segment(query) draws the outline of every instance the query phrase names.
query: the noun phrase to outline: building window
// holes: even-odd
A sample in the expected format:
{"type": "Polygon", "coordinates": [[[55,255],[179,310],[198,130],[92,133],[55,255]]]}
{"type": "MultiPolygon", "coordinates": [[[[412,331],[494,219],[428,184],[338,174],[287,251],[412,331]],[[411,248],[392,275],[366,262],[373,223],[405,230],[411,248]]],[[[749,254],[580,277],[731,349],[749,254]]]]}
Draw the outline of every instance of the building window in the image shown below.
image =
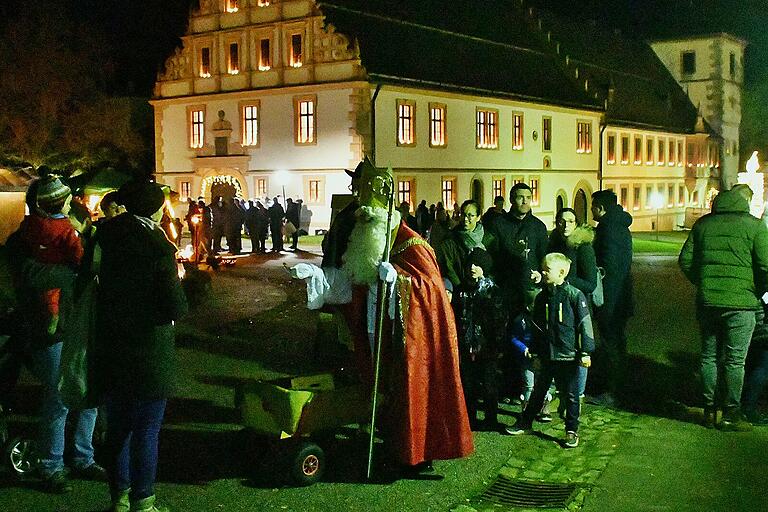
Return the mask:
{"type": "Polygon", "coordinates": [[[400,146],[408,146],[415,145],[415,102],[404,100],[397,100],[397,144],[400,146]]]}
{"type": "Polygon", "coordinates": [[[505,195],[505,178],[494,178],[492,184],[492,192],[494,199],[499,196],[504,197],[505,195]]]}
{"type": "Polygon", "coordinates": [[[513,150],[522,150],[524,145],[523,124],[524,117],[522,113],[513,113],[513,150]]]}
{"type": "Polygon", "coordinates": [[[256,187],[257,197],[265,198],[268,194],[267,179],[265,178],[260,178],[256,180],[256,187]]]}
{"type": "Polygon", "coordinates": [[[257,5],[260,7],[266,7],[270,5],[270,0],[257,0],[257,5]]]}
{"type": "Polygon", "coordinates": [[[201,78],[207,78],[211,76],[211,55],[210,48],[206,47],[201,48],[200,57],[200,66],[199,73],[201,78]]]}
{"type": "Polygon", "coordinates": [[[290,42],[290,58],[289,63],[291,67],[297,68],[302,66],[302,34],[292,34],[290,42]]]}
{"type": "Polygon", "coordinates": [[[672,207],[674,206],[675,194],[674,195],[675,185],[671,183],[669,183],[667,187],[667,206],[671,208],[672,207]]]}
{"type": "Polygon", "coordinates": [[[239,45],[236,43],[232,43],[229,45],[228,66],[228,74],[238,74],[240,69],[239,58],[239,45]]]}
{"type": "Polygon", "coordinates": [[[634,165],[638,165],[642,164],[642,136],[634,136],[634,165]]]}
{"type": "Polygon", "coordinates": [[[185,200],[190,197],[191,193],[191,182],[187,181],[182,181],[180,184],[180,193],[182,200],[185,200]]]}
{"type": "Polygon", "coordinates": [[[242,105],[241,111],[242,131],[242,146],[257,146],[259,142],[259,105],[258,104],[248,104],[242,105]]]}
{"type": "Polygon", "coordinates": [[[693,75],[696,71],[696,56],[695,52],[691,51],[687,51],[681,53],[681,71],[683,75],[693,75]]]}
{"type": "Polygon", "coordinates": [[[226,5],[226,11],[230,13],[238,12],[239,8],[239,0],[227,0],[226,5]]]}
{"type": "Polygon", "coordinates": [[[592,153],[592,141],[591,122],[577,122],[577,153],[592,153]]]}
{"type": "Polygon", "coordinates": [[[625,165],[629,163],[630,154],[629,137],[628,135],[621,135],[621,164],[625,165]]]}
{"type": "Polygon", "coordinates": [[[429,103],[430,117],[430,146],[435,147],[445,147],[446,143],[446,106],[441,104],[429,103]]]}
{"type": "Polygon", "coordinates": [[[398,205],[404,202],[412,204],[412,180],[408,179],[398,180],[398,205]]]}
{"type": "Polygon", "coordinates": [[[621,207],[625,210],[628,210],[628,188],[625,186],[621,186],[620,189],[620,203],[621,207]]]}
{"type": "Polygon", "coordinates": [[[694,206],[699,206],[699,192],[698,190],[694,190],[691,199],[691,204],[694,206]]]}
{"type": "Polygon", "coordinates": [[[685,188],[683,184],[678,184],[678,205],[682,207],[685,203],[685,188]]]}
{"type": "Polygon", "coordinates": [[[294,102],[296,129],[296,144],[312,144],[316,143],[316,99],[313,95],[312,97],[303,97],[295,98],[294,102]]]}
{"type": "Polygon", "coordinates": [[[476,114],[476,148],[483,149],[498,149],[498,111],[494,110],[477,109],[476,114]]]}
{"type": "Polygon", "coordinates": [[[265,71],[271,69],[270,39],[266,38],[260,40],[259,48],[260,48],[258,69],[261,71],[265,71]]]}
{"type": "Polygon", "coordinates": [[[633,210],[639,210],[641,205],[640,202],[641,190],[639,186],[634,186],[633,189],[633,204],[632,206],[633,210]]]}
{"type": "Polygon", "coordinates": [[[677,165],[682,168],[683,163],[683,142],[680,140],[678,140],[676,146],[677,144],[677,155],[676,153],[677,165]]]}
{"type": "Polygon", "coordinates": [[[450,208],[456,201],[456,178],[442,178],[442,193],[441,195],[443,203],[446,208],[450,208]]]}
{"type": "Polygon", "coordinates": [[[552,119],[549,117],[542,117],[542,145],[543,151],[551,151],[552,135],[552,119]]]}
{"type": "Polygon", "coordinates": [[[321,180],[309,180],[308,185],[308,203],[321,203],[321,193],[320,195],[321,187],[321,180]]]}
{"type": "Polygon", "coordinates": [[[666,154],[666,150],[665,146],[666,140],[662,138],[659,138],[658,141],[657,164],[657,165],[662,166],[664,165],[665,161],[666,154]]]}
{"type": "Polygon", "coordinates": [[[651,209],[653,206],[653,186],[651,185],[646,185],[645,204],[645,209],[651,209]]]}
{"type": "Polygon", "coordinates": [[[607,152],[606,156],[608,164],[614,164],[616,161],[616,138],[615,134],[608,134],[607,139],[607,152]]]}
{"type": "Polygon", "coordinates": [[[691,167],[695,165],[695,144],[691,142],[690,141],[687,145],[686,158],[688,168],[689,167],[691,167]]]}
{"type": "Polygon", "coordinates": [[[534,206],[538,206],[540,202],[539,178],[530,178],[529,185],[531,189],[532,195],[531,204],[534,206]]]}
{"type": "Polygon", "coordinates": [[[204,137],[205,127],[204,129],[205,115],[204,109],[192,109],[190,112],[190,147],[194,149],[202,148],[205,142],[204,137]]]}
{"type": "Polygon", "coordinates": [[[675,150],[676,146],[674,142],[674,140],[668,140],[667,145],[668,154],[667,158],[667,162],[669,166],[674,166],[675,164],[675,150]]]}
{"type": "Polygon", "coordinates": [[[654,139],[651,137],[647,137],[646,142],[646,165],[654,165],[654,139]]]}
{"type": "Polygon", "coordinates": [[[734,52],[730,52],[729,57],[729,70],[730,78],[735,81],[736,75],[736,56],[734,52]]]}

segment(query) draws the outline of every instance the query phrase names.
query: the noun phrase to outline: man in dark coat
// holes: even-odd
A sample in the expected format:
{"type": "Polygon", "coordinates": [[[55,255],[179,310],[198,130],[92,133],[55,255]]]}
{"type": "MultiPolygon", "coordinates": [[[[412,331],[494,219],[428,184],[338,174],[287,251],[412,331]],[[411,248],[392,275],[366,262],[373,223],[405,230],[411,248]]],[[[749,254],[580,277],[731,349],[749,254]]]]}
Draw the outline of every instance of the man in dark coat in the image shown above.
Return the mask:
{"type": "Polygon", "coordinates": [[[604,300],[603,306],[596,308],[595,315],[600,335],[599,343],[595,354],[597,375],[606,381],[602,388],[598,379],[597,386],[603,393],[593,398],[594,403],[611,406],[615,404],[615,394],[621,385],[624,377],[627,343],[625,331],[627,322],[634,312],[633,287],[631,272],[632,254],[632,239],[629,229],[633,219],[618,203],[616,194],[611,190],[601,190],[592,194],[592,214],[598,224],[595,230],[594,246],[597,266],[602,267],[606,272],[603,280],[604,300]]]}
{"type": "Polygon", "coordinates": [[[289,198],[287,201],[286,218],[287,222],[291,222],[296,230],[291,235],[292,240],[291,249],[296,250],[298,242],[300,225],[300,215],[301,205],[289,198]]]}
{"type": "Polygon", "coordinates": [[[230,254],[240,254],[242,251],[242,230],[245,214],[238,198],[233,197],[228,209],[226,236],[230,254]]]}
{"type": "Polygon", "coordinates": [[[526,183],[518,183],[513,186],[510,192],[510,211],[497,219],[487,229],[484,242],[493,260],[493,273],[506,298],[511,318],[523,310],[526,304],[530,304],[534,296],[540,263],[545,255],[548,242],[547,226],[531,212],[532,190],[526,183]]]}
{"type": "Polygon", "coordinates": [[[282,229],[283,225],[283,220],[285,216],[285,212],[282,205],[280,205],[277,197],[274,197],[272,206],[269,209],[269,220],[272,242],[272,252],[279,252],[283,250],[283,233],[282,229]]]}
{"type": "Polygon", "coordinates": [[[504,209],[504,204],[505,200],[503,196],[500,195],[495,197],[494,202],[494,206],[489,208],[482,217],[483,226],[487,229],[494,223],[497,218],[503,217],[506,212],[504,209]]]}
{"type": "Polygon", "coordinates": [[[223,197],[219,196],[211,206],[212,226],[212,235],[213,249],[214,253],[222,251],[221,242],[221,238],[227,234],[227,227],[229,222],[228,217],[228,207],[224,202],[223,197]]]}
{"type": "Polygon", "coordinates": [[[105,459],[107,463],[113,510],[154,510],[154,482],[157,464],[157,442],[167,399],[172,395],[176,373],[176,358],[174,344],[174,323],[187,309],[178,273],[174,247],[157,224],[162,214],[164,195],[159,184],[130,182],[120,189],[119,195],[128,212],[116,217],[102,227],[96,235],[102,252],[99,299],[96,324],[98,336],[95,346],[95,382],[105,395],[108,422],[105,459]]]}

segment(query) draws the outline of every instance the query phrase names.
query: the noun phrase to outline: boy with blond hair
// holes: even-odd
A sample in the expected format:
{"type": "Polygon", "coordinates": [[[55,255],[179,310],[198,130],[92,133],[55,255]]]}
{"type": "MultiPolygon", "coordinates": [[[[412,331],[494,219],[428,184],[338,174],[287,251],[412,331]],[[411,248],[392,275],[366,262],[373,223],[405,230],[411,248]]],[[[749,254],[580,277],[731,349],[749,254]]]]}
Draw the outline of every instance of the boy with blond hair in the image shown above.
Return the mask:
{"type": "Polygon", "coordinates": [[[594,338],[592,324],[586,298],[583,293],[566,282],[571,262],[563,253],[550,253],[543,258],[541,271],[544,287],[534,301],[531,354],[534,358],[534,366],[541,368],[536,377],[532,395],[520,418],[515,425],[505,429],[508,435],[517,435],[531,433],[533,420],[541,409],[552,380],[556,383],[561,400],[565,400],[565,426],[566,434],[564,444],[565,448],[573,448],[579,445],[578,429],[580,412],[579,389],[579,366],[589,367],[591,363],[590,355],[594,349],[594,338]]]}

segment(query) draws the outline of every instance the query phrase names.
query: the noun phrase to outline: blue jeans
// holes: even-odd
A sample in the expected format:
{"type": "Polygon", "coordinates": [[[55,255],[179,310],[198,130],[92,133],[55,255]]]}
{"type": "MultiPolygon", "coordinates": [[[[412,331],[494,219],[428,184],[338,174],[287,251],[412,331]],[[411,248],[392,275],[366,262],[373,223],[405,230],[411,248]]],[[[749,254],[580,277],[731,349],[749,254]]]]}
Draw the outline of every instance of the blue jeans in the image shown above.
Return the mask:
{"type": "MultiPolygon", "coordinates": [[[[49,476],[58,471],[64,469],[65,426],[69,410],[62,402],[58,389],[61,353],[63,343],[59,342],[46,348],[34,350],[31,355],[32,371],[42,384],[44,393],[41,410],[39,444],[41,458],[40,465],[43,476],[49,476]]],[[[97,408],[80,410],[74,433],[73,465],[80,468],[87,467],[94,463],[92,438],[97,416],[97,408]]]]}
{"type": "Polygon", "coordinates": [[[712,408],[716,406],[716,392],[718,381],[718,370],[721,369],[724,379],[724,409],[727,413],[739,411],[744,380],[744,366],[752,334],[756,324],[755,311],[747,310],[730,310],[718,308],[699,307],[697,313],[702,339],[701,372],[705,407],[712,408]]]}
{"type": "Polygon", "coordinates": [[[132,501],[139,500],[154,495],[154,487],[158,458],[158,439],[166,404],[166,399],[142,401],[124,398],[108,397],[106,402],[107,420],[106,451],[107,468],[111,493],[114,498],[127,489],[131,488],[130,497],[132,501]]]}

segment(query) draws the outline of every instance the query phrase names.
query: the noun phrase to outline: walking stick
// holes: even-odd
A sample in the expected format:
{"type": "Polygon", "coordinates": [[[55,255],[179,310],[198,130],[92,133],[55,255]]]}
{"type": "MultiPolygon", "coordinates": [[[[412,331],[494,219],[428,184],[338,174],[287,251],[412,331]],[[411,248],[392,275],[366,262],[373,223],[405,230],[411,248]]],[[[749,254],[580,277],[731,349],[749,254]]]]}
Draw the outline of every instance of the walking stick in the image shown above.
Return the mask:
{"type": "MultiPolygon", "coordinates": [[[[372,400],[372,407],[368,453],[367,468],[367,479],[371,479],[373,453],[375,433],[375,424],[378,401],[378,391],[380,375],[380,368],[381,350],[384,321],[384,317],[386,309],[386,285],[380,277],[377,284],[377,305],[376,312],[377,316],[375,330],[375,342],[374,347],[375,351],[374,362],[374,380],[372,400]]],[[[384,248],[382,262],[388,262],[390,255],[392,212],[394,204],[394,179],[390,171],[388,174],[389,181],[388,186],[388,208],[386,238],[386,243],[384,248]]]]}

